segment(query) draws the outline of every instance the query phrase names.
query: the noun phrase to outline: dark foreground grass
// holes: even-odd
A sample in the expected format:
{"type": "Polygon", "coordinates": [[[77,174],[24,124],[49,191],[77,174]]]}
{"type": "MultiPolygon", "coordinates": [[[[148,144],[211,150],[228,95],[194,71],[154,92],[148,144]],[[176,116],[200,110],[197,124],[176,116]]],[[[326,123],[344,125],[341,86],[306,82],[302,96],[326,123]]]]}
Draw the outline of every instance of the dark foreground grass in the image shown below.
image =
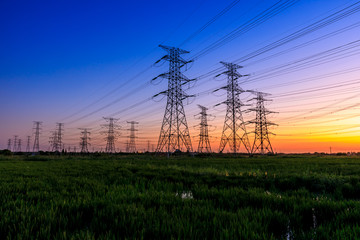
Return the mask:
{"type": "Polygon", "coordinates": [[[252,239],[360,239],[360,158],[352,157],[277,156],[272,157],[236,158],[225,157],[221,158],[175,157],[170,159],[147,156],[61,156],[1,156],[0,161],[0,239],[252,239]]]}

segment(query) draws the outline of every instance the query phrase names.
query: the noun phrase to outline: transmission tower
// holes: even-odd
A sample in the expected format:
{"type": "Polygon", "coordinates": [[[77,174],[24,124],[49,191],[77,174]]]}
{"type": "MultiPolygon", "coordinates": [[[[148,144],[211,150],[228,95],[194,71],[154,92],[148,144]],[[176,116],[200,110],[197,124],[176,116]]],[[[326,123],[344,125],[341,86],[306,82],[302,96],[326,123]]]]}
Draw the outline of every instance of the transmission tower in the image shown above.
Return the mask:
{"type": "Polygon", "coordinates": [[[16,152],[18,149],[18,136],[16,135],[14,135],[13,148],[13,152],[16,152]]]}
{"type": "Polygon", "coordinates": [[[135,132],[139,130],[135,129],[135,124],[139,124],[140,123],[133,121],[128,122],[130,121],[126,122],[130,124],[131,124],[130,129],[127,129],[130,131],[129,140],[128,142],[126,151],[128,152],[135,153],[136,151],[136,145],[135,141],[136,135],[135,137],[135,132]]]}
{"type": "Polygon", "coordinates": [[[240,146],[242,142],[247,152],[250,153],[251,149],[249,140],[242,114],[241,106],[245,106],[241,101],[239,95],[245,91],[239,86],[238,80],[239,78],[248,75],[241,75],[236,70],[243,67],[236,64],[231,63],[221,62],[228,70],[216,76],[217,77],[223,74],[227,75],[227,85],[216,90],[213,92],[223,89],[227,89],[227,100],[221,103],[216,105],[225,104],[227,105],[227,109],[224,124],[220,145],[219,150],[222,153],[227,144],[229,144],[231,151],[236,154],[240,151],[240,146]]]}
{"type": "Polygon", "coordinates": [[[102,126],[108,128],[107,131],[103,132],[104,133],[107,135],[105,139],[106,139],[107,142],[105,152],[109,153],[113,153],[116,151],[115,148],[115,140],[116,140],[118,135],[117,131],[119,128],[119,126],[115,123],[120,119],[110,118],[105,118],[104,116],[104,119],[109,123],[102,126]]]}
{"type": "Polygon", "coordinates": [[[52,151],[56,152],[57,150],[58,152],[62,151],[63,147],[62,138],[63,134],[63,130],[64,124],[62,123],[56,123],[56,128],[54,132],[52,137],[50,137],[50,142],[52,147],[52,151]]]}
{"type": "Polygon", "coordinates": [[[31,136],[27,136],[27,141],[26,152],[29,153],[30,151],[30,140],[31,136]]]}
{"type": "Polygon", "coordinates": [[[90,152],[88,150],[88,145],[92,145],[89,142],[90,138],[90,136],[89,138],[90,132],[87,130],[91,130],[87,128],[78,128],[83,131],[81,131],[82,136],[80,138],[81,140],[80,145],[81,149],[81,153],[86,153],[90,152]]]}
{"type": "Polygon", "coordinates": [[[41,127],[42,122],[38,121],[34,121],[34,128],[33,128],[35,131],[35,136],[33,148],[33,152],[39,152],[39,139],[41,127]]]}
{"type": "Polygon", "coordinates": [[[256,100],[256,107],[248,110],[256,112],[256,119],[248,122],[255,124],[255,136],[253,145],[251,151],[252,153],[256,153],[265,154],[266,152],[274,154],[269,137],[269,134],[274,134],[268,131],[268,126],[275,125],[274,123],[267,121],[267,115],[271,113],[276,113],[271,111],[270,111],[265,108],[265,101],[272,101],[264,98],[264,96],[270,95],[268,94],[260,92],[250,91],[255,94],[257,94],[255,98],[248,100],[256,100]]]}
{"type": "Polygon", "coordinates": [[[18,139],[17,148],[17,152],[21,152],[22,142],[22,140],[20,139],[18,139]]]}
{"type": "Polygon", "coordinates": [[[63,144],[62,140],[63,132],[62,134],[64,124],[62,123],[56,123],[57,125],[57,143],[59,147],[59,151],[63,150],[64,145],[63,144]]]}
{"type": "Polygon", "coordinates": [[[200,115],[201,115],[200,118],[201,122],[200,123],[200,132],[199,136],[200,138],[198,146],[198,153],[211,153],[211,148],[209,138],[208,130],[208,126],[209,126],[207,122],[208,121],[208,117],[207,110],[209,109],[201,105],[198,105],[201,110],[200,115]]]}
{"type": "Polygon", "coordinates": [[[177,150],[182,151],[184,146],[186,151],[192,152],[192,145],[183,105],[183,100],[184,100],[191,96],[186,94],[182,89],[182,86],[192,81],[185,76],[180,71],[181,67],[192,61],[186,61],[179,56],[183,54],[190,52],[178,48],[158,45],[163,49],[169,53],[156,62],[157,63],[162,60],[169,61],[169,72],[161,74],[153,79],[154,80],[159,77],[168,79],[168,89],[154,96],[155,97],[161,94],[166,94],[167,98],[167,102],[162,124],[156,152],[163,152],[165,151],[169,153],[177,150]]]}
{"type": "Polygon", "coordinates": [[[11,139],[8,139],[8,143],[7,148],[10,152],[11,150],[11,144],[12,146],[11,142],[12,143],[11,139]]]}

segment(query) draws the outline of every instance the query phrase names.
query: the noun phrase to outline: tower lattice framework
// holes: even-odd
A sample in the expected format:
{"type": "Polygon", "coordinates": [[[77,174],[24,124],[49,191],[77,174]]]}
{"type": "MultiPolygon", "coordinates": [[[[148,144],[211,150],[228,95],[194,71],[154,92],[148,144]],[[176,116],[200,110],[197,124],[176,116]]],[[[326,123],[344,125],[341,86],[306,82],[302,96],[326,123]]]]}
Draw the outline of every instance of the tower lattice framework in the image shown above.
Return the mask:
{"type": "Polygon", "coordinates": [[[118,132],[117,131],[119,128],[118,124],[116,122],[120,119],[112,118],[113,117],[105,118],[104,116],[105,121],[106,121],[109,123],[102,126],[107,128],[107,131],[103,132],[104,133],[107,135],[105,139],[106,141],[106,145],[105,152],[110,153],[114,153],[116,152],[115,145],[115,140],[116,140],[118,136],[118,132]]]}
{"type": "Polygon", "coordinates": [[[81,149],[81,153],[86,153],[90,152],[88,150],[88,146],[91,145],[89,142],[91,140],[89,136],[91,133],[88,131],[91,129],[87,128],[78,128],[81,130],[80,145],[81,149]]]}
{"type": "Polygon", "coordinates": [[[242,113],[241,107],[245,105],[241,102],[240,97],[241,93],[245,92],[239,85],[238,80],[239,78],[248,75],[241,75],[236,70],[243,67],[233,63],[221,62],[228,70],[216,76],[223,74],[227,75],[227,85],[215,90],[216,91],[223,89],[227,89],[227,100],[219,104],[227,104],[227,109],[223,129],[220,143],[219,152],[223,152],[227,144],[229,144],[231,151],[236,154],[240,151],[241,142],[243,144],[247,153],[251,152],[250,144],[245,124],[242,113]]]}
{"type": "Polygon", "coordinates": [[[17,152],[18,148],[18,136],[16,135],[14,135],[13,148],[13,152],[17,152]]]}
{"type": "Polygon", "coordinates": [[[35,121],[34,124],[35,135],[33,148],[33,152],[39,152],[39,139],[41,127],[42,122],[38,121],[35,121]]]}
{"type": "Polygon", "coordinates": [[[12,143],[11,139],[8,139],[7,149],[10,151],[11,151],[11,147],[12,143]]]}
{"type": "Polygon", "coordinates": [[[274,153],[272,146],[270,141],[269,134],[274,134],[269,131],[268,127],[277,124],[267,121],[267,114],[275,113],[265,108],[265,102],[270,100],[263,97],[270,94],[265,93],[252,91],[257,96],[249,101],[256,100],[256,107],[248,110],[256,112],[256,119],[248,122],[255,124],[255,133],[254,142],[252,146],[251,153],[258,153],[262,154],[269,153],[274,153]]]}
{"type": "Polygon", "coordinates": [[[135,138],[136,140],[135,132],[138,131],[135,127],[135,124],[139,124],[138,122],[134,121],[126,122],[130,124],[130,129],[127,129],[130,131],[129,140],[126,146],[126,152],[134,153],[138,150],[136,150],[136,145],[135,138]]]}
{"type": "Polygon", "coordinates": [[[208,123],[208,117],[207,110],[209,109],[201,105],[198,105],[201,110],[200,115],[200,121],[201,119],[200,126],[200,131],[199,138],[200,136],[198,147],[198,153],[211,153],[211,147],[209,138],[208,123]]]}
{"type": "Polygon", "coordinates": [[[28,154],[30,151],[30,142],[31,136],[27,136],[27,140],[26,151],[28,154]]]}
{"type": "Polygon", "coordinates": [[[56,123],[56,128],[54,132],[52,137],[50,137],[50,143],[52,147],[52,151],[57,152],[59,152],[63,150],[63,144],[62,140],[63,132],[64,123],[56,123]]]}
{"type": "Polygon", "coordinates": [[[169,62],[169,72],[161,74],[153,79],[154,80],[159,77],[162,77],[168,80],[168,89],[156,95],[162,94],[166,94],[167,98],[167,102],[162,124],[156,152],[173,152],[177,150],[191,152],[193,151],[187,122],[184,109],[183,102],[186,98],[191,97],[182,90],[182,86],[192,81],[181,73],[181,67],[190,62],[183,59],[180,55],[190,52],[177,48],[160,45],[161,48],[169,53],[156,62],[164,60],[169,62]]]}

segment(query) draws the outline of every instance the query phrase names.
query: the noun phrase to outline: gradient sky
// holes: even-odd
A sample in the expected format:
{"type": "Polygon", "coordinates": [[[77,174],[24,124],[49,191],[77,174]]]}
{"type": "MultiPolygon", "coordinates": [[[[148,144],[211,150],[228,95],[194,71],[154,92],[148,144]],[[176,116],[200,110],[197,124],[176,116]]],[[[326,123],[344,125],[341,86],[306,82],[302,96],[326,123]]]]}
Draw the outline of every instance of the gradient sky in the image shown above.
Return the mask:
{"type": "MultiPolygon", "coordinates": [[[[65,123],[64,142],[66,147],[79,146],[80,132],[78,128],[87,127],[92,129],[92,149],[99,150],[106,145],[100,124],[105,124],[103,117],[112,116],[117,118],[122,130],[116,145],[117,149],[124,150],[129,127],[126,121],[139,121],[138,149],[147,149],[147,141],[156,146],[167,99],[146,100],[167,88],[166,79],[153,85],[148,81],[168,69],[168,63],[152,65],[166,53],[159,48],[159,44],[180,47],[191,52],[182,56],[187,59],[195,58],[204,49],[244,24],[278,1],[267,0],[241,1],[194,37],[182,44],[190,36],[216,16],[233,1],[189,1],[16,1],[2,0],[0,4],[0,80],[1,84],[0,93],[0,149],[6,149],[8,139],[17,134],[23,141],[22,150],[26,147],[25,136],[33,136],[33,121],[43,121],[40,143],[42,150],[49,150],[48,142],[57,121],[65,123]]],[[[251,59],[238,62],[243,68],[239,72],[251,75],[241,80],[241,87],[246,90],[257,90],[270,93],[272,101],[267,104],[268,109],[279,113],[269,115],[269,120],[279,125],[270,130],[278,135],[271,137],[274,150],[278,152],[329,152],[330,146],[333,152],[348,151],[359,151],[360,114],[360,43],[360,13],[355,11],[352,15],[251,59]],[[328,54],[319,54],[332,49],[328,54]]],[[[330,0],[300,0],[270,19],[203,56],[197,57],[184,74],[190,78],[195,78],[222,66],[219,61],[235,62],[244,56],[356,3],[356,1],[330,0]]],[[[227,80],[223,77],[215,78],[211,75],[198,81],[186,92],[199,96],[184,102],[193,148],[197,149],[198,121],[195,116],[199,111],[197,103],[209,108],[208,112],[214,116],[210,133],[213,150],[218,150],[225,113],[225,106],[213,106],[226,98],[225,92],[210,93],[212,89],[224,85],[227,80]]],[[[253,97],[248,92],[241,95],[244,102],[253,97]]],[[[245,121],[253,119],[255,114],[244,114],[245,121]]],[[[248,132],[253,131],[253,126],[249,125],[248,132]]]]}

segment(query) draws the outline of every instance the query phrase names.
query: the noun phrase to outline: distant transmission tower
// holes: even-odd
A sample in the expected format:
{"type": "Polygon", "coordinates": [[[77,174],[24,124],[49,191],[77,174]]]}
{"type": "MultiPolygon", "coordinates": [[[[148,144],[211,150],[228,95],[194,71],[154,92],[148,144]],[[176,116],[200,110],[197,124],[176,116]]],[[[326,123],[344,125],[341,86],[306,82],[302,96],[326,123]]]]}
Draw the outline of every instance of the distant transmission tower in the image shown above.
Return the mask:
{"type": "Polygon", "coordinates": [[[26,152],[29,153],[30,151],[30,140],[31,136],[27,136],[27,141],[26,152]]]}
{"type": "Polygon", "coordinates": [[[108,128],[108,130],[104,132],[107,135],[105,139],[106,139],[107,142],[105,152],[109,153],[113,153],[116,152],[115,147],[115,140],[116,140],[118,135],[117,131],[119,128],[119,126],[115,123],[119,120],[118,119],[112,118],[105,118],[104,116],[104,119],[109,123],[102,126],[108,128]]]}
{"type": "Polygon", "coordinates": [[[53,136],[49,139],[51,139],[50,142],[52,146],[52,151],[56,152],[57,150],[58,152],[62,151],[63,147],[62,138],[63,134],[63,130],[64,124],[62,123],[56,123],[56,128],[54,132],[53,131],[53,136]]]}
{"type": "Polygon", "coordinates": [[[130,132],[129,139],[126,151],[128,152],[135,153],[136,151],[136,145],[135,141],[136,135],[135,137],[135,132],[139,130],[135,129],[135,124],[139,124],[140,123],[133,121],[128,122],[130,121],[126,122],[132,125],[131,126],[130,129],[128,129],[130,132]]]}
{"type": "Polygon", "coordinates": [[[167,94],[167,102],[157,147],[155,152],[172,152],[176,150],[182,151],[184,146],[186,151],[192,152],[192,145],[183,105],[183,100],[189,97],[182,89],[183,85],[192,81],[182,74],[180,68],[191,61],[186,61],[180,57],[180,54],[190,53],[189,52],[178,48],[158,45],[163,49],[169,53],[156,62],[157,63],[163,60],[169,61],[169,72],[161,74],[153,79],[154,80],[159,77],[162,77],[168,79],[168,90],[155,95],[154,97],[160,94],[167,94]]]}
{"type": "Polygon", "coordinates": [[[18,136],[16,135],[14,135],[13,148],[13,152],[16,152],[18,149],[18,136]]]}
{"type": "Polygon", "coordinates": [[[8,139],[8,142],[7,149],[11,151],[11,147],[12,143],[11,139],[8,139]]]}
{"type": "Polygon", "coordinates": [[[91,130],[87,128],[78,128],[83,131],[81,131],[82,136],[80,138],[81,140],[80,145],[81,149],[81,153],[86,153],[90,152],[88,150],[88,145],[92,145],[89,142],[90,138],[90,136],[89,138],[90,132],[87,130],[91,130]]]}
{"type": "Polygon", "coordinates": [[[22,148],[22,140],[20,139],[18,139],[17,148],[17,152],[21,152],[22,148]]]}
{"type": "Polygon", "coordinates": [[[248,109],[256,112],[256,119],[248,122],[250,123],[254,123],[255,125],[255,136],[254,141],[251,152],[256,153],[265,154],[266,152],[274,154],[269,137],[269,134],[273,134],[268,130],[268,126],[275,125],[277,125],[273,123],[268,121],[267,120],[266,114],[267,115],[274,112],[267,110],[264,103],[266,101],[272,101],[267,99],[263,97],[270,94],[268,94],[260,92],[250,91],[257,95],[256,96],[255,98],[248,100],[256,100],[256,108],[254,109],[248,109]]]}
{"type": "Polygon", "coordinates": [[[243,119],[241,107],[245,105],[240,101],[240,94],[245,91],[239,87],[238,80],[241,76],[242,77],[247,75],[242,75],[237,72],[237,69],[243,67],[236,64],[231,63],[221,62],[228,70],[218,75],[224,74],[228,76],[227,85],[216,90],[213,92],[223,89],[227,89],[227,100],[217,105],[223,104],[227,104],[227,109],[224,124],[220,145],[219,150],[222,153],[228,143],[232,152],[236,154],[240,151],[240,146],[242,142],[247,152],[250,153],[250,144],[244,121],[243,119]]]}
{"type": "Polygon", "coordinates": [[[208,116],[207,111],[209,109],[201,105],[198,105],[201,110],[200,115],[201,115],[200,118],[201,121],[200,126],[200,132],[199,136],[200,138],[198,146],[198,153],[211,153],[211,148],[209,138],[208,130],[208,126],[209,126],[207,122],[208,121],[207,116],[208,116]]]}
{"type": "Polygon", "coordinates": [[[39,139],[41,127],[42,122],[38,121],[34,121],[34,128],[33,128],[35,131],[35,136],[33,148],[33,152],[39,152],[39,139]]]}

